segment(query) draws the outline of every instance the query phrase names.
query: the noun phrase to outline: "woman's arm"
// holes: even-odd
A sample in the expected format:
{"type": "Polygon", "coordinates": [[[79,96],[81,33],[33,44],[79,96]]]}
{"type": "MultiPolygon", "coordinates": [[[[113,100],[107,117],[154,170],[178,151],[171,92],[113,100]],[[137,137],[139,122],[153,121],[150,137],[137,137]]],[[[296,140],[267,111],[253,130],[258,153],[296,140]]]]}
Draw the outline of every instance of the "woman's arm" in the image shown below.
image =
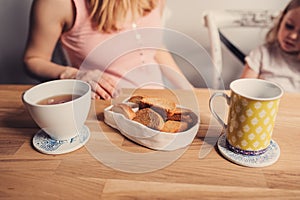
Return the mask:
{"type": "Polygon", "coordinates": [[[194,88],[193,87],[182,72],[175,61],[174,60],[171,54],[166,50],[157,50],[155,56],[155,60],[161,65],[161,69],[164,76],[165,77],[177,88],[185,89],[192,88],[194,88]],[[174,72],[176,72],[177,76],[174,76],[174,72]]]}
{"type": "MultiPolygon", "coordinates": [[[[155,59],[157,62],[157,63],[161,65],[161,70],[164,76],[177,88],[186,88],[188,84],[189,89],[190,88],[194,88],[193,87],[189,82],[180,69],[170,53],[166,50],[157,50],[155,55],[155,59]],[[173,77],[174,74],[169,72],[175,72],[180,76],[173,77]],[[181,80],[185,80],[185,84],[182,84],[181,80]],[[180,77],[180,79],[179,81],[178,78],[179,77],[180,77]]],[[[165,0],[161,0],[160,2],[161,4],[161,8],[160,12],[162,18],[163,17],[166,3],[165,0]]]]}
{"type": "Polygon", "coordinates": [[[258,78],[258,74],[253,70],[250,68],[248,64],[245,64],[245,66],[241,76],[241,78],[258,78]]]}
{"type": "Polygon", "coordinates": [[[77,70],[76,68],[62,66],[51,62],[52,55],[55,48],[56,44],[59,39],[61,34],[65,31],[71,28],[73,23],[73,7],[71,0],[36,0],[33,2],[30,21],[30,27],[29,36],[24,56],[24,61],[28,70],[37,77],[50,79],[69,78],[75,78],[77,70]]]}
{"type": "Polygon", "coordinates": [[[97,71],[83,72],[79,73],[78,69],[70,66],[64,66],[51,62],[52,55],[56,45],[62,33],[71,29],[73,25],[75,16],[73,9],[73,4],[72,0],[35,0],[32,7],[29,37],[24,57],[24,61],[29,72],[40,78],[47,79],[58,79],[79,78],[91,84],[93,92],[93,98],[100,98],[109,99],[113,96],[114,88],[111,80],[107,78],[103,78],[97,83],[98,78],[93,82],[93,77],[100,73],[97,71]]]}

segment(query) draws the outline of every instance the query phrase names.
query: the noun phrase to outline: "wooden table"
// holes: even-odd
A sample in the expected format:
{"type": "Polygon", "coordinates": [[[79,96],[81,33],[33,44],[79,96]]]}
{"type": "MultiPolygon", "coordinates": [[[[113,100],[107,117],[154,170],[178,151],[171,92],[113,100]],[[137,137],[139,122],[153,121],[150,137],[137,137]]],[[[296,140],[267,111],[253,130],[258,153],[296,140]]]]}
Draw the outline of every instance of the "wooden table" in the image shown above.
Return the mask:
{"type": "MultiPolygon", "coordinates": [[[[39,129],[23,106],[21,99],[22,92],[31,87],[30,85],[0,85],[0,199],[113,199],[300,199],[300,104],[300,94],[285,94],[282,99],[274,131],[273,139],[279,144],[281,151],[280,159],[271,166],[260,168],[250,168],[235,164],[222,157],[217,148],[213,148],[209,154],[199,160],[199,152],[204,143],[204,139],[211,117],[208,106],[208,101],[210,93],[208,89],[196,89],[196,95],[199,101],[201,124],[198,132],[193,142],[179,158],[167,166],[160,169],[139,173],[111,168],[108,164],[96,159],[85,146],[73,152],[61,155],[45,155],[35,150],[32,145],[32,138],[39,129]]],[[[155,152],[130,141],[122,136],[118,131],[104,124],[103,119],[103,109],[110,105],[109,101],[95,100],[92,105],[92,109],[96,112],[96,116],[88,116],[87,125],[93,133],[95,125],[99,125],[111,143],[125,152],[140,153],[151,153],[155,152]]],[[[113,154],[109,156],[109,148],[106,155],[116,162],[113,154]]],[[[162,96],[164,91],[153,91],[162,96]]]]}

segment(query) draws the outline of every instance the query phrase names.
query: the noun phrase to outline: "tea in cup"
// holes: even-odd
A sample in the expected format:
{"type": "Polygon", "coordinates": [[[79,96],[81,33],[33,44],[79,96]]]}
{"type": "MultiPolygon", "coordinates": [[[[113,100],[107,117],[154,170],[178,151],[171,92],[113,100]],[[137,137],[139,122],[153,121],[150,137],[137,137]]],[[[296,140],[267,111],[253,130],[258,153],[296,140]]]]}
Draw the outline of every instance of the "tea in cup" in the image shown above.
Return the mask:
{"type": "Polygon", "coordinates": [[[245,155],[259,155],[265,153],[271,141],[274,124],[278,110],[280,99],[283,95],[283,91],[281,87],[274,83],[269,81],[258,79],[240,79],[233,81],[230,85],[230,89],[231,95],[229,96],[223,92],[217,92],[212,95],[209,102],[211,113],[224,128],[226,132],[226,142],[229,149],[234,152],[245,155]],[[227,123],[227,125],[214,110],[213,102],[216,97],[221,97],[225,98],[229,108],[227,123]]]}
{"type": "Polygon", "coordinates": [[[63,153],[71,151],[82,146],[83,142],[86,142],[89,136],[89,130],[84,124],[87,118],[90,109],[91,101],[91,88],[89,84],[83,81],[70,79],[71,80],[56,80],[43,83],[37,85],[24,92],[22,98],[24,104],[35,122],[42,129],[33,137],[34,146],[43,152],[51,154],[58,153],[63,153]]]}

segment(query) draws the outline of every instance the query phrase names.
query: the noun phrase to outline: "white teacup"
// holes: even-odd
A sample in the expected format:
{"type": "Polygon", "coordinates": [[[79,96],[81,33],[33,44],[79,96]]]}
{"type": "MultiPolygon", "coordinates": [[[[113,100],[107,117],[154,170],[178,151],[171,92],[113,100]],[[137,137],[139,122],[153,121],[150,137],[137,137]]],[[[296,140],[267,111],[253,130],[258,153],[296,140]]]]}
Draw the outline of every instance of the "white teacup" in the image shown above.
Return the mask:
{"type": "Polygon", "coordinates": [[[41,129],[49,135],[53,140],[67,140],[79,135],[79,132],[83,127],[89,113],[91,101],[91,88],[89,84],[83,81],[70,79],[71,80],[58,80],[46,82],[35,86],[24,92],[22,98],[23,102],[33,119],[41,129]],[[57,97],[61,97],[63,102],[56,102],[55,104],[51,104],[57,97]]]}

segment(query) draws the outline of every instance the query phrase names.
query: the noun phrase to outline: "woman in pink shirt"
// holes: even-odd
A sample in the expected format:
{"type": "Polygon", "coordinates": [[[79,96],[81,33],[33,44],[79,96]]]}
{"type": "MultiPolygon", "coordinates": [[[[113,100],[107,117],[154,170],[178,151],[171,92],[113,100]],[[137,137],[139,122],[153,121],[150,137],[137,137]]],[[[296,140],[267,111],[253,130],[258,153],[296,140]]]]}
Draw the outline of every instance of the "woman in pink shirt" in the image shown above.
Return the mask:
{"type": "Polygon", "coordinates": [[[156,48],[143,48],[143,43],[149,41],[149,37],[156,37],[156,28],[162,28],[162,13],[164,6],[164,1],[156,0],[45,0],[34,0],[32,8],[31,24],[29,38],[24,57],[25,64],[30,72],[38,77],[50,79],[64,79],[75,78],[87,81],[91,84],[93,91],[93,98],[98,98],[109,99],[115,96],[117,88],[126,87],[133,87],[131,88],[143,87],[160,88],[164,86],[163,77],[167,77],[169,81],[176,85],[177,87],[181,87],[180,81],[171,74],[170,70],[177,73],[183,82],[187,81],[174,61],[171,55],[167,51],[156,48]],[[50,61],[56,44],[60,40],[68,58],[70,66],[63,66],[50,61]],[[143,28],[154,28],[152,29],[141,29],[143,28]]]}

